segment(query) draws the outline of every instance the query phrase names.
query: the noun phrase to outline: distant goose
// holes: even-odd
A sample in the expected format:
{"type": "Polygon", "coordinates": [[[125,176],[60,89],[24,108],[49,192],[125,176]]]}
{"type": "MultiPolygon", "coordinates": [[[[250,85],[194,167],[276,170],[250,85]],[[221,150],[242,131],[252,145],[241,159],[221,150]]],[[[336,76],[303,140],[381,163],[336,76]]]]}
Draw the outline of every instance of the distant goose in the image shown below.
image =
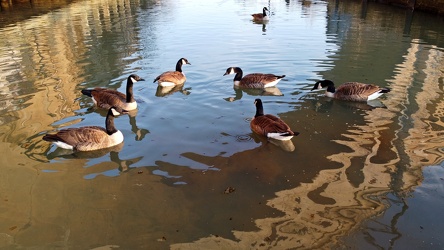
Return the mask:
{"type": "Polygon", "coordinates": [[[186,80],[186,76],[185,75],[182,71],[182,66],[183,64],[187,64],[191,65],[186,58],[183,58],[179,59],[176,65],[176,71],[168,71],[163,73],[156,78],[153,82],[157,81],[160,86],[164,86],[165,87],[184,84],[186,80]]]}
{"type": "MultiPolygon", "coordinates": [[[[53,143],[59,147],[77,151],[91,151],[111,147],[119,144],[124,141],[123,134],[114,127],[114,117],[120,114],[115,107],[109,108],[106,118],[106,128],[98,126],[88,126],[76,128],[70,128],[61,130],[54,134],[48,134],[43,137],[43,140],[53,143]]],[[[126,111],[121,111],[122,113],[126,113],[126,111]]]]}
{"type": "Polygon", "coordinates": [[[315,84],[312,90],[321,89],[327,87],[325,94],[328,97],[334,98],[342,100],[353,101],[370,101],[376,99],[385,93],[390,92],[390,88],[383,88],[372,84],[368,84],[356,82],[348,82],[341,85],[336,89],[333,82],[329,80],[323,80],[315,83],[315,84]]]}
{"type": "Polygon", "coordinates": [[[127,82],[126,91],[126,95],[122,93],[115,90],[103,88],[85,89],[81,90],[82,94],[92,97],[94,104],[99,107],[104,109],[108,109],[113,106],[121,109],[128,110],[128,111],[133,110],[137,108],[137,103],[133,95],[133,84],[139,81],[145,81],[137,75],[133,74],[128,77],[127,82]]]}
{"type": "Polygon", "coordinates": [[[269,20],[269,16],[267,15],[267,11],[268,11],[267,7],[263,7],[263,9],[262,13],[257,13],[250,15],[252,16],[254,21],[267,21],[269,20]]]}
{"type": "Polygon", "coordinates": [[[224,75],[235,74],[234,80],[234,85],[239,87],[246,88],[263,88],[272,87],[276,85],[281,79],[285,77],[285,75],[280,76],[272,74],[254,73],[243,76],[243,71],[238,67],[229,67],[224,75]]]}
{"type": "Polygon", "coordinates": [[[257,134],[264,136],[268,138],[271,138],[279,140],[288,140],[295,136],[299,135],[299,132],[293,132],[290,128],[284,121],[277,117],[273,115],[269,114],[264,114],[263,105],[261,99],[256,99],[254,103],[256,107],[256,113],[253,119],[251,120],[250,125],[251,129],[257,134]]]}

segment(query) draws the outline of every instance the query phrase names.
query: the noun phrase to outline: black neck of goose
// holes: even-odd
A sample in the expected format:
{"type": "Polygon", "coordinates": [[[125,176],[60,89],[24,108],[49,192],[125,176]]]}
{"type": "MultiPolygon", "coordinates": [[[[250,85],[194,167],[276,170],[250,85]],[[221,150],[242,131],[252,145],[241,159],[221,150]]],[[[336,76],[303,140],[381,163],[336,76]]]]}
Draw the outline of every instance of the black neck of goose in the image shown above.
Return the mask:
{"type": "Polygon", "coordinates": [[[236,68],[235,73],[236,71],[236,74],[234,78],[234,81],[241,81],[241,80],[243,76],[243,72],[240,68],[236,68]]]}
{"type": "Polygon", "coordinates": [[[181,72],[182,72],[182,59],[178,61],[176,65],[176,71],[181,72]]]}
{"type": "Polygon", "coordinates": [[[263,17],[267,16],[265,8],[263,10],[263,17]]]}
{"type": "Polygon", "coordinates": [[[257,101],[256,106],[256,112],[255,117],[263,116],[264,114],[262,103],[258,103],[257,101]]]}
{"type": "Polygon", "coordinates": [[[117,129],[115,128],[114,121],[114,116],[111,109],[110,109],[107,114],[105,123],[106,129],[108,135],[112,135],[113,133],[117,132],[117,129]]]}
{"type": "Polygon", "coordinates": [[[133,102],[135,101],[133,93],[133,82],[131,78],[128,78],[127,82],[126,91],[126,102],[129,103],[133,102]]]}
{"type": "Polygon", "coordinates": [[[335,93],[335,86],[334,85],[331,85],[327,86],[327,92],[335,93]]]}

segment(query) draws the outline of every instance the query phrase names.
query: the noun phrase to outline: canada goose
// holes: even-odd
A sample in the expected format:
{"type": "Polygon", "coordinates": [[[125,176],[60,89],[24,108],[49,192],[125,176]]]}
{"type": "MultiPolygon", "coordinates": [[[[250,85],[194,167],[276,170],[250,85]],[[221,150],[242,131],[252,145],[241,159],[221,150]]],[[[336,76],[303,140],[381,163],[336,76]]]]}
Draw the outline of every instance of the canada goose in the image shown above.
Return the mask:
{"type": "Polygon", "coordinates": [[[127,82],[126,91],[126,95],[122,93],[115,90],[103,88],[85,89],[81,90],[82,94],[92,97],[94,104],[101,108],[108,109],[113,106],[128,111],[133,110],[137,108],[137,103],[133,95],[133,83],[140,81],[145,81],[137,75],[133,74],[128,77],[127,82]]]}
{"type": "Polygon", "coordinates": [[[185,75],[182,71],[182,66],[183,64],[187,64],[191,65],[186,58],[183,58],[179,59],[176,65],[176,71],[168,71],[163,73],[156,78],[153,82],[153,83],[157,81],[160,86],[165,86],[163,87],[178,85],[184,84],[186,80],[186,76],[185,75]]]}
{"type": "Polygon", "coordinates": [[[238,67],[229,67],[224,75],[235,74],[234,80],[234,85],[243,88],[263,88],[272,87],[276,85],[281,79],[285,77],[285,75],[280,76],[272,74],[254,73],[243,76],[243,71],[238,67]]]}
{"type": "Polygon", "coordinates": [[[284,121],[277,117],[273,115],[269,114],[264,114],[263,105],[261,99],[256,99],[254,103],[256,107],[256,113],[253,119],[251,120],[250,125],[251,129],[257,134],[262,135],[268,138],[271,138],[279,140],[288,140],[295,136],[299,135],[299,132],[293,132],[290,128],[284,121]]]}
{"type": "Polygon", "coordinates": [[[266,12],[268,11],[267,7],[263,7],[263,9],[262,13],[258,13],[252,14],[250,15],[252,16],[254,21],[268,21],[269,19],[269,17],[266,12]]]}
{"type": "Polygon", "coordinates": [[[341,85],[336,89],[333,82],[329,80],[323,80],[315,83],[315,84],[312,90],[321,89],[327,87],[325,94],[328,97],[334,98],[342,100],[353,101],[368,101],[373,100],[381,96],[382,94],[390,92],[390,88],[383,88],[372,84],[368,84],[356,82],[348,82],[341,85]]]}
{"type": "Polygon", "coordinates": [[[122,113],[127,113],[127,110],[116,111],[120,108],[111,107],[107,114],[105,124],[106,128],[98,126],[89,126],[74,128],[63,129],[54,134],[48,134],[43,137],[43,140],[51,142],[61,148],[79,151],[91,151],[111,147],[119,144],[124,141],[123,134],[114,127],[114,117],[122,113]]]}

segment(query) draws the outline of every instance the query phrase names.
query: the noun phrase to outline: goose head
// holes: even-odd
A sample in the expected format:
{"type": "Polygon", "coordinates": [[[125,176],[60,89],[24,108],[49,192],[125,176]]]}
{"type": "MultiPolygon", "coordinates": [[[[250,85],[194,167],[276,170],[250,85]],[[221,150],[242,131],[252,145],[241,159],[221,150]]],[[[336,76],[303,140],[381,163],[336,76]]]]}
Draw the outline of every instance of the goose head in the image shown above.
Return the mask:
{"type": "Polygon", "coordinates": [[[330,86],[334,86],[334,83],[330,80],[323,80],[321,81],[317,81],[312,89],[313,90],[320,89],[330,86]]]}
{"type": "Polygon", "coordinates": [[[131,74],[128,78],[128,80],[132,80],[130,81],[134,83],[140,81],[145,81],[144,79],[135,74],[131,74]]]}
{"type": "Polygon", "coordinates": [[[231,67],[227,68],[227,69],[224,75],[223,76],[231,74],[236,74],[240,72],[242,72],[242,70],[238,67],[231,67]]]}

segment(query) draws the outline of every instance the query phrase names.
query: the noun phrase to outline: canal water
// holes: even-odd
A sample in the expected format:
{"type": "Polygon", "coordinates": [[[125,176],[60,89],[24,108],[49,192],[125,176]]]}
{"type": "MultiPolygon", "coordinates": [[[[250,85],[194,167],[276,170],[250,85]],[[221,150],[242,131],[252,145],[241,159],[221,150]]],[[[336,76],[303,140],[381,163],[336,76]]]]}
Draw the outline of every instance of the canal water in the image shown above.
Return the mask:
{"type": "Polygon", "coordinates": [[[443,248],[442,224],[434,223],[443,209],[444,185],[444,21],[442,17],[380,4],[357,1],[218,1],[91,0],[25,4],[21,8],[2,5],[0,19],[0,153],[0,249],[276,249],[387,248],[404,249],[408,246],[427,248],[443,248]],[[86,153],[62,150],[42,140],[43,135],[65,128],[95,125],[104,126],[106,111],[94,107],[92,100],[80,93],[81,88],[103,87],[125,91],[126,78],[135,73],[147,81],[135,83],[134,90],[139,110],[115,118],[116,127],[125,135],[124,143],[109,149],[86,153]],[[338,84],[349,81],[359,81],[391,88],[390,92],[373,103],[357,103],[329,99],[320,91],[311,91],[315,81],[328,78],[338,84]],[[301,134],[285,143],[269,141],[252,133],[248,124],[255,112],[254,101],[257,97],[263,100],[265,112],[277,115],[301,134]],[[245,74],[256,72],[287,75],[276,87],[264,90],[241,90],[233,87],[233,75],[222,76],[230,66],[241,67],[245,74]],[[175,88],[160,88],[152,81],[162,72],[173,69],[182,56],[192,64],[182,66],[187,78],[185,85],[175,88]],[[250,14],[260,12],[265,5],[270,11],[270,22],[254,23],[250,14]]]}

